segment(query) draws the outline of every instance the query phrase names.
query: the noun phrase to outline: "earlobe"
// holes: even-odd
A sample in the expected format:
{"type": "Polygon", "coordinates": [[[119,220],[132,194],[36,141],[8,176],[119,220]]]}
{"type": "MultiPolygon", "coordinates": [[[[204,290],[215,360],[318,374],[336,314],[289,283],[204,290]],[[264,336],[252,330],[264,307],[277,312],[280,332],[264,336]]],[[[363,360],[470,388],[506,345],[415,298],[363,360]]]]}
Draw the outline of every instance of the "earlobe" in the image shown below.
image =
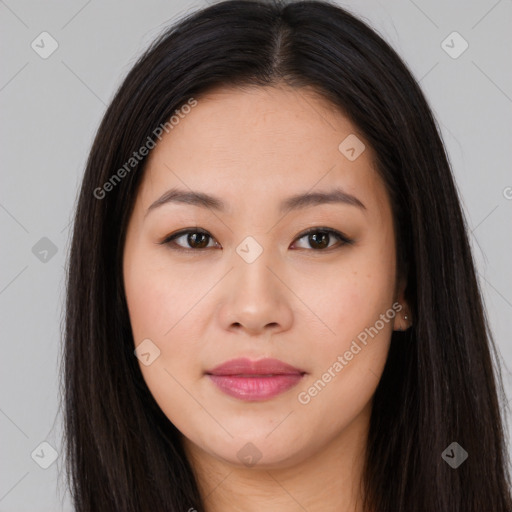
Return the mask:
{"type": "Polygon", "coordinates": [[[404,326],[399,330],[404,331],[408,329],[412,326],[412,322],[410,319],[410,314],[408,314],[405,310],[403,314],[403,318],[404,326]]]}
{"type": "Polygon", "coordinates": [[[412,326],[412,321],[411,316],[407,302],[405,298],[405,293],[406,283],[405,279],[401,279],[398,289],[398,295],[397,301],[400,306],[400,308],[395,318],[394,330],[400,331],[404,331],[408,329],[412,326]]]}
{"type": "Polygon", "coordinates": [[[410,318],[410,313],[408,313],[405,306],[400,303],[403,309],[399,312],[395,318],[394,330],[399,331],[404,331],[408,329],[412,326],[412,322],[410,318]]]}

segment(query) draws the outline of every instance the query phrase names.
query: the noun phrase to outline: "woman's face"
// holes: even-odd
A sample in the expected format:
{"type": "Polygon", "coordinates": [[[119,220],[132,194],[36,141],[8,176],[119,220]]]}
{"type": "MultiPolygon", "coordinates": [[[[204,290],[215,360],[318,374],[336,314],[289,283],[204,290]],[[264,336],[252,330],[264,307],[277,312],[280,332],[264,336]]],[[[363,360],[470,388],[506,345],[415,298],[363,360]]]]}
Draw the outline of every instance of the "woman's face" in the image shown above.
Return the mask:
{"type": "Polygon", "coordinates": [[[261,88],[219,89],[199,99],[196,105],[180,112],[171,129],[151,151],[128,227],[123,268],[126,295],[139,365],[148,388],[167,417],[180,430],[189,450],[240,465],[257,463],[262,467],[285,467],[307,459],[337,440],[342,440],[355,425],[364,430],[371,408],[371,399],[382,373],[393,329],[404,328],[401,287],[397,286],[392,211],[383,183],[372,164],[372,150],[349,121],[325,101],[304,89],[261,88]],[[213,196],[216,200],[193,200],[193,194],[213,196]],[[163,200],[170,189],[175,191],[174,199],[163,200]],[[237,359],[243,360],[223,367],[218,365],[237,359]]]}

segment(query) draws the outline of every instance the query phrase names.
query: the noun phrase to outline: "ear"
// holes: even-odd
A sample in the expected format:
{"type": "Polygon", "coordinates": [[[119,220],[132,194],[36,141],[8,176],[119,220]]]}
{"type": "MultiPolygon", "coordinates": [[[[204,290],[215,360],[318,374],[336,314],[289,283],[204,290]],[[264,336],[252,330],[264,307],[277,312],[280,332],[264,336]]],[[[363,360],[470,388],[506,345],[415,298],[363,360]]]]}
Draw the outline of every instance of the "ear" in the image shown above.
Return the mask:
{"type": "Polygon", "coordinates": [[[396,292],[395,297],[395,302],[399,304],[401,307],[396,309],[397,312],[394,321],[393,325],[395,331],[404,331],[412,326],[412,321],[410,309],[408,304],[405,298],[405,291],[407,283],[405,278],[401,278],[398,283],[396,292]]]}

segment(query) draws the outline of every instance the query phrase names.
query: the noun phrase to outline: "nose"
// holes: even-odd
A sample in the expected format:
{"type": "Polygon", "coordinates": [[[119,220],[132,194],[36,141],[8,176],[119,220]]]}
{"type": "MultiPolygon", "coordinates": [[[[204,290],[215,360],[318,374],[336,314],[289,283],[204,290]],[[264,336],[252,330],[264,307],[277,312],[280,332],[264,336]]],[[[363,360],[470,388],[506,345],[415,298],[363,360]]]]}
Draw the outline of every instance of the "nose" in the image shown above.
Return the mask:
{"type": "Polygon", "coordinates": [[[224,288],[224,294],[221,306],[218,312],[220,321],[224,329],[234,332],[243,331],[250,335],[255,335],[269,333],[275,334],[290,328],[293,322],[293,311],[290,304],[293,294],[287,286],[283,269],[268,257],[269,251],[264,251],[256,260],[251,263],[246,262],[235,253],[234,258],[234,267],[227,277],[228,281],[224,288]]]}

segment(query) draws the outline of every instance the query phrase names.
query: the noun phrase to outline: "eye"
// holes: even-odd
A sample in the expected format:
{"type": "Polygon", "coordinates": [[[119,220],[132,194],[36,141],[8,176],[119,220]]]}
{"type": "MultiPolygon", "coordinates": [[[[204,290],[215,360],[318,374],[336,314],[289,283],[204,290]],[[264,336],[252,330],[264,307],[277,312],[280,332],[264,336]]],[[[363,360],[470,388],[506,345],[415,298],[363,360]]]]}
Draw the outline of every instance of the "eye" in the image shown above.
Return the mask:
{"type": "Polygon", "coordinates": [[[182,230],[167,237],[160,244],[165,245],[177,246],[172,248],[179,250],[187,250],[191,251],[204,249],[208,249],[214,247],[209,245],[209,242],[213,240],[213,238],[208,232],[198,229],[189,229],[185,230],[182,230]],[[181,243],[184,244],[188,244],[188,247],[176,242],[181,239],[183,239],[181,243]]]}
{"type": "Polygon", "coordinates": [[[340,246],[353,243],[353,241],[338,231],[330,228],[313,228],[299,236],[296,240],[300,240],[306,237],[306,242],[317,252],[324,251],[333,247],[330,243],[332,237],[338,240],[340,246]]]}
{"type": "MultiPolygon", "coordinates": [[[[172,249],[188,251],[196,251],[218,247],[219,243],[210,244],[214,239],[206,230],[197,229],[186,229],[170,235],[160,242],[161,245],[170,245],[172,249]],[[181,243],[176,242],[181,239],[181,243]]],[[[315,252],[318,252],[332,249],[333,245],[330,243],[332,238],[338,241],[338,246],[341,246],[354,243],[353,241],[338,231],[330,228],[313,228],[299,235],[296,239],[297,241],[307,237],[306,241],[315,252]]]]}

